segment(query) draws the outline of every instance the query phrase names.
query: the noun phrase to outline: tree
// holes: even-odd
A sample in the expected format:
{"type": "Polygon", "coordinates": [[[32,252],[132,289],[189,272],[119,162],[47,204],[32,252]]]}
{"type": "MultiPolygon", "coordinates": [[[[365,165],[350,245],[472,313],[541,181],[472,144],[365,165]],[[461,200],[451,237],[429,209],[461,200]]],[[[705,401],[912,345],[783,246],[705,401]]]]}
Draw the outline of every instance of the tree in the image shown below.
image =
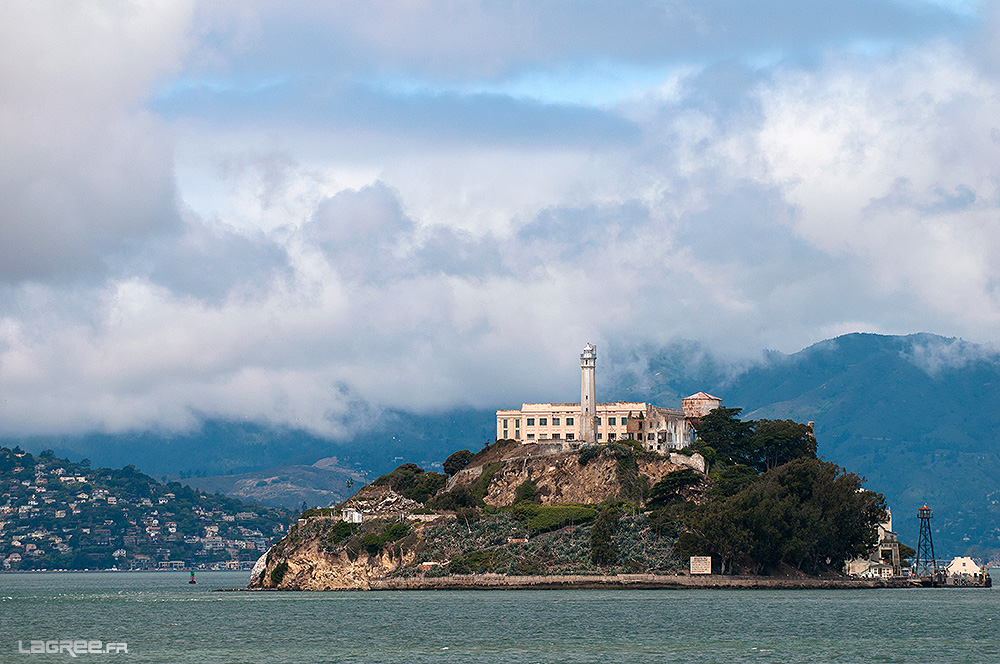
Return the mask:
{"type": "Polygon", "coordinates": [[[696,428],[697,438],[693,446],[698,451],[705,447],[710,447],[718,463],[726,464],[741,463],[754,467],[754,463],[748,463],[753,432],[753,425],[738,418],[743,409],[719,407],[701,418],[696,428]]]}
{"type": "Polygon", "coordinates": [[[591,530],[591,559],[595,565],[613,564],[618,555],[618,548],[613,539],[620,520],[620,513],[618,509],[610,506],[604,508],[598,516],[591,530]]]}
{"type": "Polygon", "coordinates": [[[646,506],[653,507],[663,506],[671,502],[685,500],[680,492],[689,487],[701,484],[704,476],[689,468],[686,468],[666,474],[652,487],[649,500],[646,506]]]}
{"type": "Polygon", "coordinates": [[[816,458],[816,441],[812,428],[807,425],[789,420],[772,420],[762,419],[753,422],[752,446],[756,469],[763,472],[798,458],[805,457],[816,458]]]}
{"type": "Polygon", "coordinates": [[[375,486],[387,486],[398,493],[409,499],[424,503],[446,485],[447,479],[445,475],[433,472],[426,472],[416,464],[410,463],[404,463],[388,474],[381,476],[371,483],[375,486]]]}
{"type": "Polygon", "coordinates": [[[741,409],[720,407],[701,418],[697,426],[697,440],[693,446],[708,457],[714,455],[715,462],[725,465],[743,465],[761,473],[798,458],[806,457],[816,458],[816,441],[811,428],[807,425],[788,420],[759,420],[743,421],[739,419],[741,409]]]}
{"type": "Polygon", "coordinates": [[[719,557],[722,569],[738,569],[751,573],[767,572],[784,562],[812,575],[829,568],[839,568],[845,561],[868,553],[875,544],[877,523],[885,517],[885,501],[880,494],[861,490],[861,478],[831,463],[809,458],[800,458],[765,473],[757,481],[731,496],[712,501],[696,512],[688,522],[689,529],[712,555],[719,557]]]}
{"type": "Polygon", "coordinates": [[[735,495],[756,481],[759,475],[755,469],[743,464],[736,464],[714,469],[711,474],[711,486],[707,493],[710,499],[718,499],[725,498],[735,495]]]}
{"type": "Polygon", "coordinates": [[[469,449],[464,449],[455,452],[446,459],[443,464],[443,468],[448,477],[453,476],[469,464],[474,455],[469,449]]]}

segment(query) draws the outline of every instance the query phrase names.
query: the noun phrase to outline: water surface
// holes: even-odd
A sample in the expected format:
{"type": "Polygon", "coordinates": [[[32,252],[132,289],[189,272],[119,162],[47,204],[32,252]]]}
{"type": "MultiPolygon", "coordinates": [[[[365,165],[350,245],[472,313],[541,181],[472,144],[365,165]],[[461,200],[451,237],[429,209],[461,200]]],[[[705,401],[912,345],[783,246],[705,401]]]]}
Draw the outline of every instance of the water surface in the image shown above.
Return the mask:
{"type": "Polygon", "coordinates": [[[340,593],[215,592],[245,585],[246,573],[198,573],[198,584],[189,586],[187,572],[143,573],[51,573],[0,575],[0,662],[65,662],[73,659],[69,654],[19,654],[18,640],[26,650],[31,639],[88,639],[127,643],[128,654],[81,654],[76,660],[185,663],[356,662],[392,663],[423,662],[548,663],[678,662],[693,663],[897,662],[901,663],[1000,662],[1000,597],[994,589],[818,590],[598,590],[436,591],[340,593]]]}

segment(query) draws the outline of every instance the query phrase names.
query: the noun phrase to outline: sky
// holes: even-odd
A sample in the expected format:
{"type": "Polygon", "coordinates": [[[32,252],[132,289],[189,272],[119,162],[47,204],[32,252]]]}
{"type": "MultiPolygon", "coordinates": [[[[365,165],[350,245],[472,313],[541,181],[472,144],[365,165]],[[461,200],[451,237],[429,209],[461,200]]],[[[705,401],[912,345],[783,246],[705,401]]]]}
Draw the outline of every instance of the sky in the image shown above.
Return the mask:
{"type": "Polygon", "coordinates": [[[348,435],[387,407],[429,412],[455,406],[515,407],[523,401],[577,399],[579,351],[590,341],[611,364],[630,347],[694,340],[724,358],[753,359],[769,348],[789,352],[852,330],[904,335],[923,331],[995,345],[1000,326],[1000,3],[956,0],[637,0],[626,3],[590,0],[355,0],[283,2],[260,0],[0,0],[0,393],[0,430],[16,435],[190,429],[205,417],[266,422],[335,437],[348,435]]]}

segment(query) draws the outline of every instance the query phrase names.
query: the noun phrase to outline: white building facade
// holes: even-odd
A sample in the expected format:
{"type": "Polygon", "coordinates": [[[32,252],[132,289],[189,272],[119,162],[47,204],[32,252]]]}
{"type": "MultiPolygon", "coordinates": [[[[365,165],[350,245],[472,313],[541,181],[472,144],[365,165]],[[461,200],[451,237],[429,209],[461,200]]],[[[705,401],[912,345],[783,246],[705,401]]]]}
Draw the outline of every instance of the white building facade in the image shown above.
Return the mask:
{"type": "Polygon", "coordinates": [[[590,444],[604,444],[627,439],[639,441],[647,451],[666,453],[687,447],[694,440],[696,420],[721,405],[721,399],[702,392],[683,399],[680,409],[661,408],[645,402],[596,402],[596,347],[588,343],[581,355],[581,401],[577,403],[524,403],[520,409],[496,410],[496,439],[501,440],[515,440],[523,444],[560,441],[563,449],[575,449],[590,444]]]}

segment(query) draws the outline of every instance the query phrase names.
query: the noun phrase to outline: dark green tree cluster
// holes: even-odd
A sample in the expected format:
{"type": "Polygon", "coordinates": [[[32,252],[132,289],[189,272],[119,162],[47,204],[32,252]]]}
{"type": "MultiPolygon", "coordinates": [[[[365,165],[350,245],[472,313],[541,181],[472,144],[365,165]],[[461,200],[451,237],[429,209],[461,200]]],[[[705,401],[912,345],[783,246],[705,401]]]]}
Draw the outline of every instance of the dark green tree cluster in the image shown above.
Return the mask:
{"type": "Polygon", "coordinates": [[[716,558],[722,573],[742,572],[765,573],[784,563],[810,574],[840,569],[845,561],[868,553],[876,543],[877,533],[875,526],[885,515],[885,503],[882,494],[861,490],[862,478],[831,463],[812,458],[800,458],[764,473],[755,481],[731,496],[718,497],[692,512],[685,520],[686,531],[679,542],[686,553],[709,554],[716,558]]]}
{"type": "Polygon", "coordinates": [[[464,449],[453,453],[444,461],[443,466],[444,471],[449,477],[454,475],[467,466],[475,455],[468,449],[464,449]]]}
{"type": "Polygon", "coordinates": [[[844,561],[869,552],[875,543],[877,523],[884,517],[885,505],[882,495],[861,490],[862,478],[816,458],[816,441],[810,426],[788,420],[740,421],[740,408],[717,408],[700,420],[693,448],[703,454],[710,463],[711,475],[700,506],[684,499],[704,479],[692,470],[669,473],[652,488],[647,506],[653,509],[649,520],[658,533],[678,536],[677,549],[681,555],[712,555],[719,573],[766,574],[785,564],[810,574],[841,569],[844,561]]]}
{"type": "Polygon", "coordinates": [[[684,469],[666,474],[663,478],[653,485],[646,505],[651,508],[664,507],[671,503],[685,500],[683,493],[684,489],[702,484],[704,477],[698,472],[689,468],[684,469]]]}
{"type": "Polygon", "coordinates": [[[447,476],[434,472],[426,472],[416,464],[410,463],[404,463],[390,473],[381,476],[371,483],[375,486],[386,486],[407,498],[424,504],[446,484],[447,476]]]}
{"type": "Polygon", "coordinates": [[[742,465],[749,467],[760,473],[801,457],[816,457],[816,441],[811,428],[807,425],[789,420],[755,420],[745,421],[738,419],[742,409],[720,407],[701,418],[697,428],[697,441],[691,446],[703,455],[711,464],[742,465]]]}

